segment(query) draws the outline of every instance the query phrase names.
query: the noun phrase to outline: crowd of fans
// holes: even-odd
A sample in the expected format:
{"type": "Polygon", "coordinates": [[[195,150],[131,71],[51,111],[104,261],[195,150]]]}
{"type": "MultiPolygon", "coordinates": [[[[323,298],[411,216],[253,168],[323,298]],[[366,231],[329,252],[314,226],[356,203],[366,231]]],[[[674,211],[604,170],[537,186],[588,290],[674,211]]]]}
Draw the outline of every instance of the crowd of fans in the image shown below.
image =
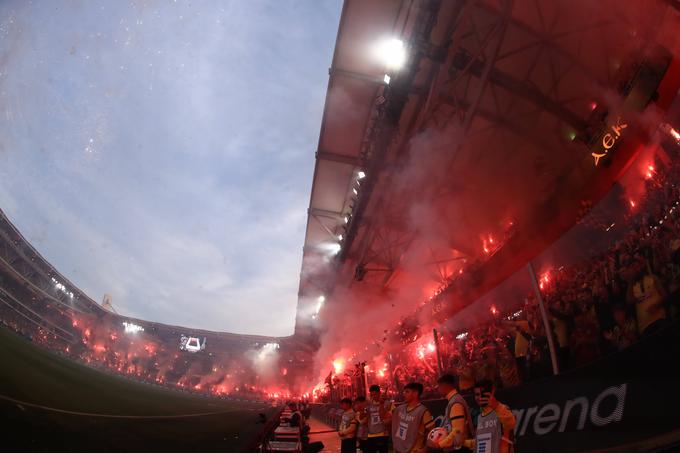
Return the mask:
{"type": "Polygon", "coordinates": [[[0,272],[0,323],[46,349],[100,370],[123,375],[133,379],[188,392],[224,397],[261,401],[283,398],[285,395],[266,390],[258,384],[259,378],[251,363],[239,348],[220,347],[211,352],[190,353],[179,349],[179,332],[142,331],[133,333],[127,333],[118,316],[102,312],[96,315],[73,310],[50,299],[36,296],[27,285],[20,284],[8,275],[0,272]]]}
{"type": "MultiPolygon", "coordinates": [[[[543,269],[539,277],[541,294],[546,310],[559,368],[563,371],[590,363],[604,355],[622,350],[671,322],[680,314],[678,292],[680,288],[680,167],[672,165],[657,169],[650,165],[642,197],[635,200],[619,200],[628,212],[624,224],[610,234],[616,238],[609,247],[576,264],[543,269]]],[[[119,317],[103,313],[86,313],[69,304],[66,297],[44,297],[28,284],[4,271],[0,274],[0,322],[45,347],[85,363],[153,383],[191,391],[261,400],[288,396],[265,391],[257,383],[257,374],[243,357],[243,350],[231,351],[217,347],[215,353],[191,354],[177,350],[178,333],[143,332],[135,335],[124,334],[119,317]]],[[[488,323],[463,332],[438,329],[437,355],[433,344],[413,343],[391,358],[383,370],[370,370],[369,380],[385,385],[387,395],[398,395],[409,381],[423,383],[425,396],[436,394],[436,376],[443,370],[459,375],[461,390],[471,389],[475,381],[490,380],[502,389],[552,374],[552,365],[544,323],[535,294],[531,291],[520,301],[501,304],[512,309],[508,313],[491,312],[488,323]]],[[[340,375],[331,384],[337,389],[346,384],[340,375]]],[[[602,228],[601,223],[591,222],[592,228],[602,228]]],[[[589,222],[581,222],[580,228],[588,228],[589,222]]]]}
{"type": "MultiPolygon", "coordinates": [[[[680,314],[678,291],[680,286],[680,167],[671,167],[666,170],[653,169],[651,165],[645,184],[645,197],[637,202],[624,200],[630,210],[626,220],[627,232],[604,251],[574,265],[552,269],[539,276],[541,296],[545,305],[560,372],[587,364],[606,354],[622,350],[670,323],[680,314]]],[[[490,312],[488,323],[463,332],[453,332],[440,329],[438,345],[442,368],[460,376],[462,390],[471,389],[475,381],[488,378],[500,387],[513,387],[523,382],[552,374],[552,364],[543,321],[535,294],[531,292],[508,313],[490,312]]],[[[429,345],[411,344],[395,360],[391,378],[384,381],[391,393],[397,395],[406,383],[416,381],[424,384],[426,394],[435,395],[438,365],[432,341],[429,345]]]]}

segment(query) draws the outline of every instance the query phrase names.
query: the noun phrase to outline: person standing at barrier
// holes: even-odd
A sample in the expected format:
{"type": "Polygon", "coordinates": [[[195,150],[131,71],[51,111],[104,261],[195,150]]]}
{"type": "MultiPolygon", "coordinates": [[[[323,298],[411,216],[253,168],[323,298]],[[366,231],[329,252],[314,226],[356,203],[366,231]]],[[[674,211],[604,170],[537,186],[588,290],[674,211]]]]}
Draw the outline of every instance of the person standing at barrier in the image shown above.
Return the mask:
{"type": "Polygon", "coordinates": [[[423,391],[423,384],[412,382],[405,386],[403,391],[405,403],[397,407],[393,413],[392,422],[392,442],[395,453],[423,453],[427,451],[425,441],[428,431],[434,427],[434,420],[428,409],[419,401],[423,391]]]}
{"type": "Polygon", "coordinates": [[[288,405],[289,410],[291,411],[290,422],[290,427],[298,427],[302,428],[305,424],[304,416],[302,414],[298,409],[296,404],[294,402],[290,402],[288,405]]]}
{"type": "Polygon", "coordinates": [[[665,325],[667,314],[665,303],[667,293],[661,281],[656,275],[652,274],[651,270],[644,260],[640,259],[632,268],[629,272],[629,281],[627,299],[630,305],[635,305],[638,327],[640,336],[645,336],[657,331],[665,325]]]}
{"type": "Polygon", "coordinates": [[[514,453],[514,430],[516,423],[516,417],[506,405],[500,403],[495,397],[495,386],[492,381],[485,380],[477,383],[474,390],[475,400],[481,411],[477,420],[476,436],[465,443],[465,446],[479,453],[514,453]]]}
{"type": "Polygon", "coordinates": [[[473,438],[474,434],[474,429],[468,404],[458,391],[458,376],[450,374],[444,374],[438,380],[438,387],[441,394],[447,398],[448,402],[444,415],[443,427],[447,430],[447,436],[437,442],[437,447],[446,451],[452,451],[455,449],[461,453],[466,453],[470,452],[469,448],[465,446],[465,442],[473,438]]]}
{"type": "Polygon", "coordinates": [[[356,440],[357,424],[356,415],[352,407],[352,400],[349,398],[343,398],[340,402],[340,407],[343,411],[338,431],[341,441],[341,453],[356,453],[356,440]]]}
{"type": "Polygon", "coordinates": [[[369,389],[370,400],[366,409],[368,435],[366,445],[366,453],[388,453],[388,444],[390,432],[389,430],[392,413],[394,406],[390,401],[386,401],[381,398],[381,391],[379,385],[372,385],[369,389]]]}
{"type": "Polygon", "coordinates": [[[361,452],[366,452],[366,444],[368,435],[367,424],[367,412],[366,414],[367,402],[365,396],[360,396],[355,399],[355,409],[357,424],[357,434],[358,446],[361,452]]]}

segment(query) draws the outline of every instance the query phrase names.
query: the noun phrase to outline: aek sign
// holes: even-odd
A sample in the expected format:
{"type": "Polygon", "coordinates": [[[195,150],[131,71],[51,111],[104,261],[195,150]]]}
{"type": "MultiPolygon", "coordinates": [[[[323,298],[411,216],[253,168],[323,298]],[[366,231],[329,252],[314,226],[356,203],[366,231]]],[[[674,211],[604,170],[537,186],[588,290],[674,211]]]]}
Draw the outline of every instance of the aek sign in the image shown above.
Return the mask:
{"type": "Polygon", "coordinates": [[[543,435],[556,431],[560,433],[567,431],[583,430],[588,423],[600,427],[622,420],[624,411],[627,387],[627,383],[607,388],[595,397],[592,403],[587,397],[583,396],[568,400],[561,406],[555,403],[546,404],[513,411],[516,418],[515,434],[520,437],[528,434],[543,435]]]}
{"type": "Polygon", "coordinates": [[[597,167],[600,160],[608,155],[609,153],[619,141],[622,135],[622,130],[627,128],[627,123],[620,117],[618,117],[614,124],[609,125],[605,130],[599,140],[595,143],[594,148],[591,152],[597,167]]]}

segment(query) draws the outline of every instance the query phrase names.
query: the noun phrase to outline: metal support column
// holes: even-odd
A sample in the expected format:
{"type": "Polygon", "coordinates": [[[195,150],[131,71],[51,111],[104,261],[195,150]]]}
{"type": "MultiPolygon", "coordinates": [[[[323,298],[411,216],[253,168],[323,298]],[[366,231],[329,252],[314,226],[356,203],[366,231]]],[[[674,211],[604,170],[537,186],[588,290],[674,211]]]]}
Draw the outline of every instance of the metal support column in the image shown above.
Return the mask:
{"type": "Polygon", "coordinates": [[[436,329],[433,329],[434,342],[436,354],[438,373],[440,376],[442,373],[442,362],[440,352],[439,341],[438,334],[436,329]]]}
{"type": "Polygon", "coordinates": [[[557,359],[552,330],[551,328],[538,282],[531,262],[528,262],[527,266],[532,284],[538,301],[545,332],[548,343],[554,376],[555,375],[559,374],[559,365],[557,359]]]}

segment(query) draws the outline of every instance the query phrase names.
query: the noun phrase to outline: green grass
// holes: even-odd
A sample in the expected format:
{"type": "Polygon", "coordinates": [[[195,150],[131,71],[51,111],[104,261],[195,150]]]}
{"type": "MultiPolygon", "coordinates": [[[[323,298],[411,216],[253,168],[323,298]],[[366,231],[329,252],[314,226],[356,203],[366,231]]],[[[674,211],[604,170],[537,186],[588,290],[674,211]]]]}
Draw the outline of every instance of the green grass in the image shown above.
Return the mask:
{"type": "Polygon", "coordinates": [[[276,410],[270,406],[262,403],[229,401],[195,395],[133,381],[126,378],[90,368],[40,348],[0,326],[0,395],[32,404],[68,411],[112,416],[97,417],[68,414],[17,404],[0,399],[3,438],[21,443],[18,451],[79,451],[95,449],[99,451],[247,451],[251,442],[264,427],[258,423],[258,413],[265,413],[269,418],[276,410]],[[186,417],[164,419],[151,417],[187,415],[186,417]],[[150,418],[126,418],[121,416],[150,416],[150,418]],[[190,416],[206,413],[217,413],[212,415],[190,416]]]}

